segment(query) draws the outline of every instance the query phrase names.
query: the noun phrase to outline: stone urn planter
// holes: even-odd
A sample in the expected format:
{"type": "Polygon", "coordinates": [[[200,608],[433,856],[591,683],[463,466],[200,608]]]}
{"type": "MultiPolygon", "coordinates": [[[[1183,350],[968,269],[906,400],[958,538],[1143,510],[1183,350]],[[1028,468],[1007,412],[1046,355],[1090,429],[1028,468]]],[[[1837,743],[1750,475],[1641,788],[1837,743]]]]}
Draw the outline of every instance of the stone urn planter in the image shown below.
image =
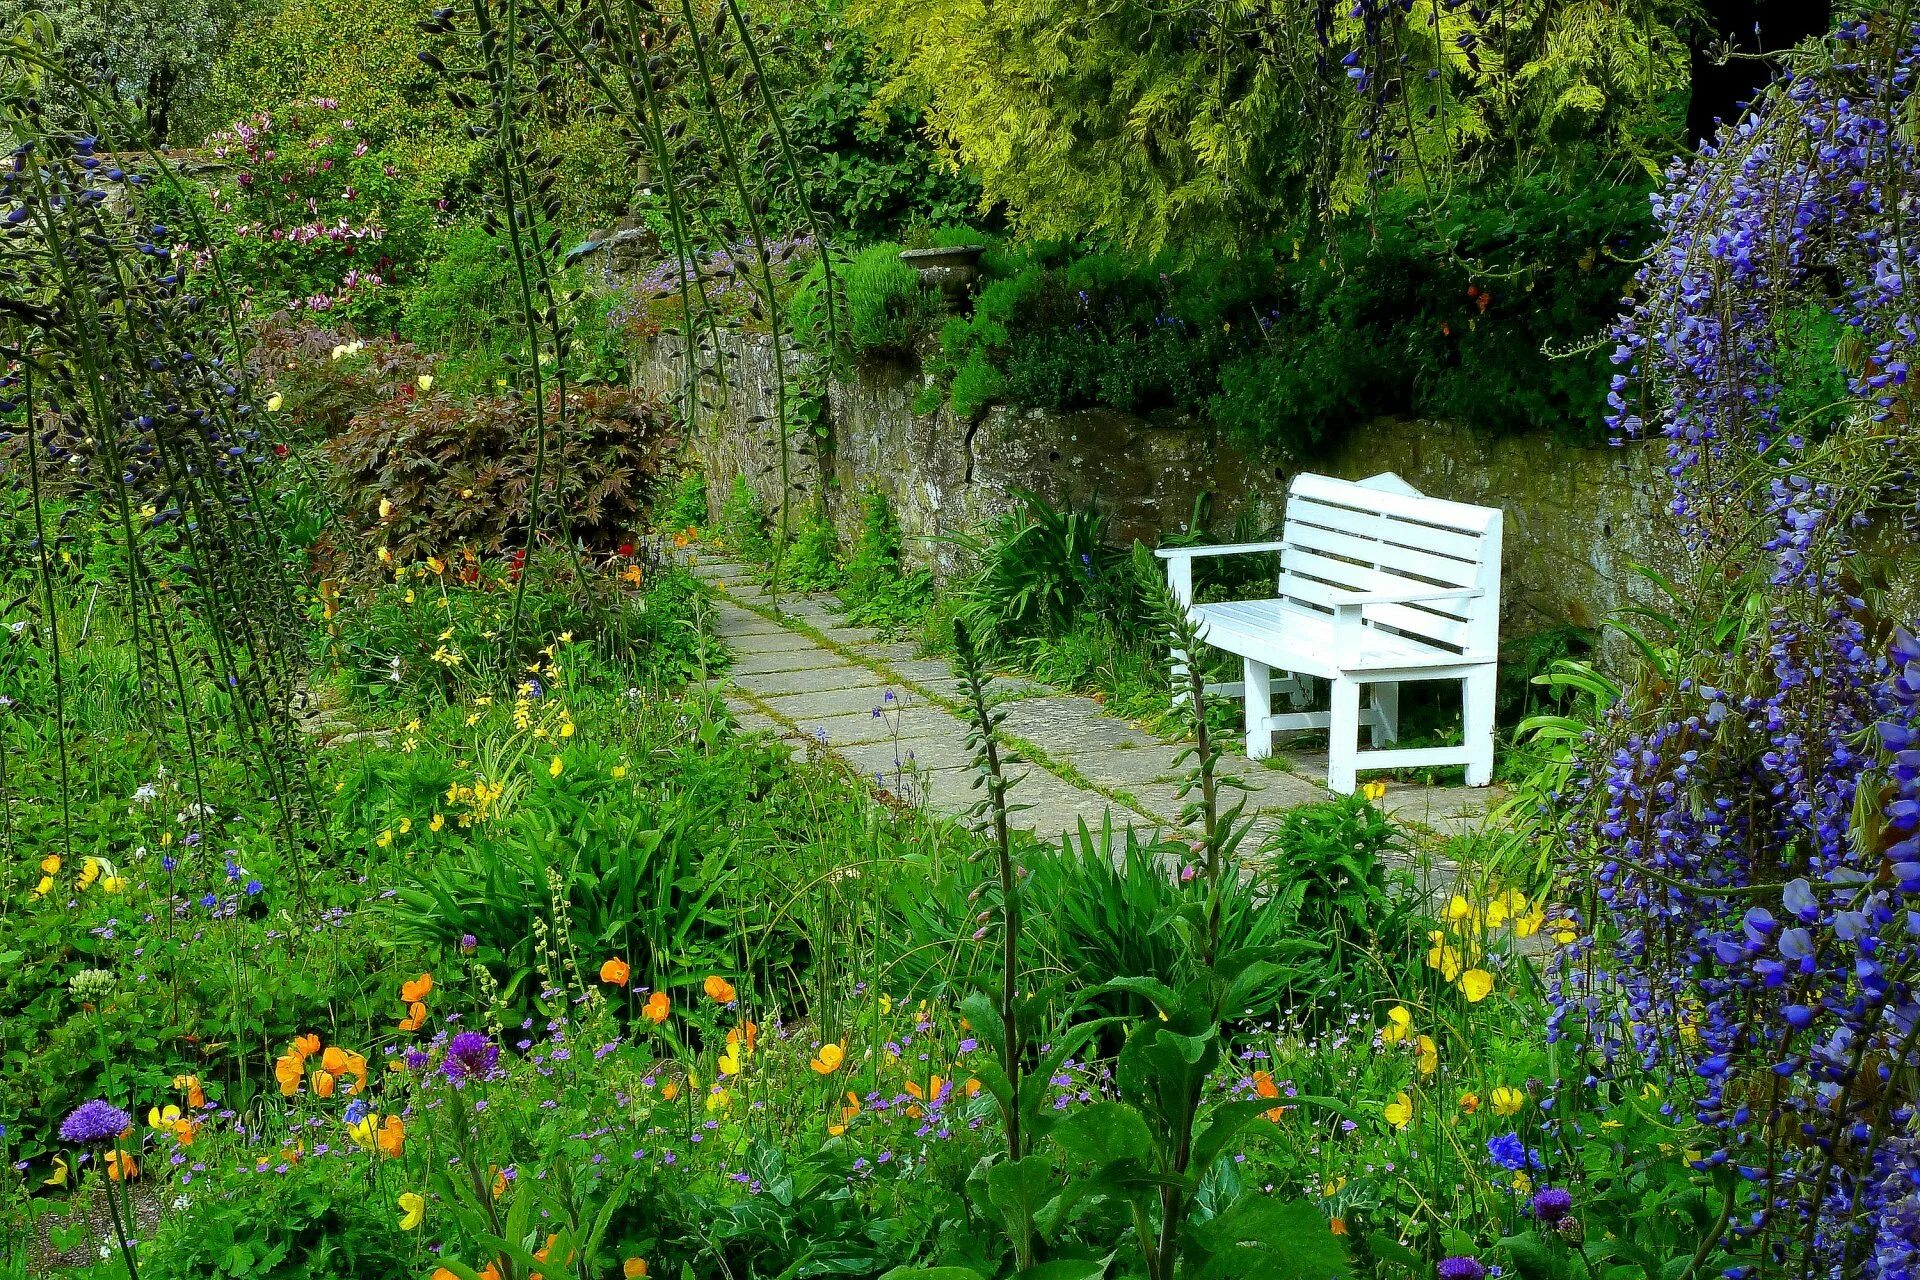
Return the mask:
{"type": "Polygon", "coordinates": [[[953,246],[903,250],[899,255],[901,261],[918,272],[922,283],[939,290],[949,310],[956,310],[961,307],[979,276],[979,260],[986,249],[982,245],[953,246]]]}

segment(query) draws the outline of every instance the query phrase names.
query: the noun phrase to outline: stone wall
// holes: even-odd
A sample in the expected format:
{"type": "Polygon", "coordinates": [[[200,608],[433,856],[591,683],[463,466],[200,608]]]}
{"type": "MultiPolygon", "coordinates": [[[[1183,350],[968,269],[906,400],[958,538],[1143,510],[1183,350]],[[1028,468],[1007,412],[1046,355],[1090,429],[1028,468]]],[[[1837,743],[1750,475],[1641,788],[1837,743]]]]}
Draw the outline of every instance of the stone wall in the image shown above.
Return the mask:
{"type": "MultiPolygon", "coordinates": [[[[918,370],[905,363],[867,364],[829,389],[834,445],[829,455],[799,452],[789,470],[794,498],[812,503],[827,475],[829,511],[845,535],[854,529],[858,494],[871,487],[884,493],[917,555],[941,573],[955,568],[963,553],[954,540],[1014,505],[1013,490],[1030,489],[1055,502],[1098,499],[1118,537],[1154,543],[1162,530],[1186,528],[1203,493],[1218,526],[1252,503],[1264,522],[1277,516],[1295,462],[1247,453],[1219,439],[1207,424],[1184,419],[1154,420],[1102,410],[1054,413],[995,406],[978,424],[956,419],[949,411],[915,415],[910,406],[922,383],[918,370]]],[[[1492,437],[1450,424],[1384,417],[1357,428],[1331,454],[1306,464],[1314,470],[1351,478],[1392,470],[1426,493],[1507,511],[1503,634],[1514,637],[1565,625],[1592,627],[1629,600],[1632,563],[1667,565],[1672,555],[1657,539],[1667,489],[1656,446],[1627,450],[1566,444],[1543,435],[1492,437]]],[[[710,499],[717,507],[737,475],[744,475],[771,510],[781,493],[771,337],[730,336],[723,350],[728,390],[709,390],[714,409],[692,443],[711,481],[710,499]]],[[[685,377],[679,340],[665,336],[635,354],[638,381],[671,392],[685,377]]],[[[788,345],[784,356],[796,368],[812,357],[788,345]]]]}

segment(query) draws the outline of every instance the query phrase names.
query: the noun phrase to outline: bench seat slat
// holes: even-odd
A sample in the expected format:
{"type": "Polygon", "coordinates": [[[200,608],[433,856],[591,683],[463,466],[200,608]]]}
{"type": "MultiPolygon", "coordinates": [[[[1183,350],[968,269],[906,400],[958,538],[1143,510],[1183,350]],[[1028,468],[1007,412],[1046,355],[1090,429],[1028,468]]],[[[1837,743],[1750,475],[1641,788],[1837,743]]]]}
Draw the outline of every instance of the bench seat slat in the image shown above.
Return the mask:
{"type": "Polygon", "coordinates": [[[1194,611],[1207,643],[1276,668],[1330,678],[1342,672],[1471,665],[1475,660],[1422,640],[1375,627],[1359,628],[1359,650],[1344,652],[1335,649],[1333,616],[1287,600],[1239,601],[1197,606],[1194,611]]]}

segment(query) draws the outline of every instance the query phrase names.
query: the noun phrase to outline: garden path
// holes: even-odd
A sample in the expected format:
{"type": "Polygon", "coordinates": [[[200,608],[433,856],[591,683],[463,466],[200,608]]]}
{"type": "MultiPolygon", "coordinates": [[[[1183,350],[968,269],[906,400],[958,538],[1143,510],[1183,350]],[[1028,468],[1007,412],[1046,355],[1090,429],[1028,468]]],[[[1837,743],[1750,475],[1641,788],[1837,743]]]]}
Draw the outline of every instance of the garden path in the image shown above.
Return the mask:
{"type": "MultiPolygon", "coordinates": [[[[945,660],[917,658],[911,644],[886,642],[871,630],[847,624],[833,596],[784,593],[777,603],[742,564],[701,557],[693,571],[713,589],[715,630],[735,654],[725,692],[741,724],[791,739],[797,747],[823,747],[879,785],[943,815],[959,816],[977,800],[958,681],[945,660]]],[[[1001,676],[991,686],[1006,717],[1001,729],[1021,783],[1011,792],[1017,824],[1048,840],[1075,829],[1082,819],[1095,830],[1110,812],[1116,828],[1178,826],[1179,748],[1106,713],[1096,701],[1016,676],[1001,676]]],[[[1325,752],[1298,752],[1258,764],[1230,759],[1230,768],[1249,786],[1248,809],[1258,838],[1284,811],[1324,797],[1325,752]]],[[[1382,803],[1405,827],[1442,837],[1482,823],[1495,790],[1395,784],[1382,803]]]]}

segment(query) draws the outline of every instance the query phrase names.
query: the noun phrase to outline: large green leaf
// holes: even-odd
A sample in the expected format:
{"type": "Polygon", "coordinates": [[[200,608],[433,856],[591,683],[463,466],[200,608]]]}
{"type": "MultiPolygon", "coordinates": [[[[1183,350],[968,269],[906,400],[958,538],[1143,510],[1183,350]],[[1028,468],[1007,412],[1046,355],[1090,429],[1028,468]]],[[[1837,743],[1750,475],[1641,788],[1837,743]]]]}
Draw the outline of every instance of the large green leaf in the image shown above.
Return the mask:
{"type": "Polygon", "coordinates": [[[1282,1201],[1256,1193],[1245,1195],[1221,1215],[1194,1228],[1194,1237],[1210,1256],[1195,1280],[1337,1280],[1352,1273],[1346,1247],[1317,1208],[1303,1200],[1282,1201]]]}

